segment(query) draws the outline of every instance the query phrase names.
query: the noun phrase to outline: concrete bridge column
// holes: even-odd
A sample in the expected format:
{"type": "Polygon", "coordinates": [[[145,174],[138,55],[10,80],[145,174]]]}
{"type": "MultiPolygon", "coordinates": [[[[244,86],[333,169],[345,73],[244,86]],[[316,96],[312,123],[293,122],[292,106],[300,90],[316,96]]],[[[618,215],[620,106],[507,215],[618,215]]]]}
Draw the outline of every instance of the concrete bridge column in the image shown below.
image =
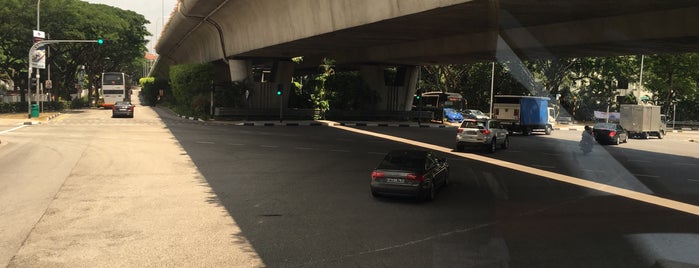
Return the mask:
{"type": "Polygon", "coordinates": [[[403,85],[405,85],[405,94],[404,98],[405,102],[404,110],[409,112],[412,108],[415,93],[417,92],[420,68],[422,66],[405,66],[406,70],[405,71],[405,75],[403,85]]]}
{"type": "Polygon", "coordinates": [[[374,109],[381,110],[389,110],[410,111],[412,107],[413,97],[417,90],[418,79],[420,66],[399,66],[395,83],[397,86],[387,86],[384,77],[384,69],[382,66],[370,65],[365,65],[360,68],[362,77],[372,90],[377,92],[381,99],[376,105],[374,109]]]}
{"type": "Polygon", "coordinates": [[[386,110],[388,102],[388,95],[387,88],[385,84],[384,74],[384,70],[382,66],[372,65],[364,65],[360,67],[360,72],[363,80],[368,84],[369,88],[377,92],[380,98],[380,102],[376,103],[374,108],[377,110],[386,110]]]}
{"type": "Polygon", "coordinates": [[[250,75],[250,70],[248,62],[244,60],[228,60],[229,65],[230,77],[231,81],[242,81],[250,75]]]}

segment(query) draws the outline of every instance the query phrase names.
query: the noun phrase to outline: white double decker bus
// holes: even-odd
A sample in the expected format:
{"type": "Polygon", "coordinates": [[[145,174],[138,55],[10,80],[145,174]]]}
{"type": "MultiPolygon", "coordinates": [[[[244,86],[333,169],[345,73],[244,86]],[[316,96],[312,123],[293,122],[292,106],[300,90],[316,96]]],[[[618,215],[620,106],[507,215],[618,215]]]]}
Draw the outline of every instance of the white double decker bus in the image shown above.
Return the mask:
{"type": "Polygon", "coordinates": [[[111,107],[118,101],[123,101],[125,100],[130,101],[131,95],[131,81],[130,76],[124,73],[120,72],[106,72],[102,74],[102,81],[101,90],[103,102],[102,107],[111,107]]]}

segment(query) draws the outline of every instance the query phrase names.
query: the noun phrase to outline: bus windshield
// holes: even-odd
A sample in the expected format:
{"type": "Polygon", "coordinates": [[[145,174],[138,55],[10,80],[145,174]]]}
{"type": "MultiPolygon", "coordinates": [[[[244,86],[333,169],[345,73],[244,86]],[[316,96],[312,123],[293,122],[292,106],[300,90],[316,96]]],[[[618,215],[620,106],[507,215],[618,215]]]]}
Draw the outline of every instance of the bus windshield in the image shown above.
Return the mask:
{"type": "Polygon", "coordinates": [[[123,74],[121,73],[105,73],[103,77],[103,85],[124,85],[123,74]]]}

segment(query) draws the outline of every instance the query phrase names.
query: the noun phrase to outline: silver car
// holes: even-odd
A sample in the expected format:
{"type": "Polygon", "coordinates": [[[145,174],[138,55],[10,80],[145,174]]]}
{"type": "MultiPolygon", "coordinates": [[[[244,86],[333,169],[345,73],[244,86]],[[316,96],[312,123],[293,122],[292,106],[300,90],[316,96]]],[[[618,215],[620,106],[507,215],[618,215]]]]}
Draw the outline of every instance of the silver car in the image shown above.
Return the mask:
{"type": "Polygon", "coordinates": [[[480,147],[484,146],[491,152],[495,152],[497,145],[504,149],[509,148],[509,137],[508,130],[501,126],[500,122],[494,119],[480,120],[465,119],[457,130],[456,141],[456,151],[462,151],[466,147],[480,147]]]}

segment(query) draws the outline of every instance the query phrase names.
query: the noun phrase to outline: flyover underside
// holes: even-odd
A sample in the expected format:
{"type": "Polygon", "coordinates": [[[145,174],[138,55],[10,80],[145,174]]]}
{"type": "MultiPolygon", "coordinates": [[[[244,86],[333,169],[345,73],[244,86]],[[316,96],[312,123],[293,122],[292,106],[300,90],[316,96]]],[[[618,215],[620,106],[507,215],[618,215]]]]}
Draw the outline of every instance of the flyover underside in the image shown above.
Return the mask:
{"type": "MultiPolygon", "coordinates": [[[[411,65],[440,64],[454,64],[493,60],[498,50],[506,49],[497,45],[498,35],[508,41],[511,49],[525,59],[599,56],[689,52],[699,51],[699,15],[699,8],[693,8],[658,11],[540,25],[527,26],[525,21],[519,20],[510,13],[502,11],[498,15],[500,22],[494,23],[483,20],[461,21],[458,25],[480,25],[465,32],[454,32],[426,38],[411,38],[402,41],[388,36],[411,35],[410,31],[398,31],[388,34],[388,28],[405,29],[396,25],[430,25],[426,18],[441,17],[427,13],[377,23],[254,50],[228,56],[234,58],[281,58],[297,56],[334,58],[338,64],[361,64],[374,63],[411,65]],[[499,25],[498,30],[490,29],[489,25],[499,25]],[[483,32],[473,32],[480,28],[483,32]]],[[[443,13],[448,10],[442,10],[435,13],[443,13]]],[[[459,12],[458,8],[450,12],[459,12]]],[[[455,17],[451,13],[446,17],[455,17]]],[[[443,25],[434,27],[449,27],[443,25]]]]}
{"type": "Polygon", "coordinates": [[[172,19],[156,49],[168,64],[212,62],[220,60],[281,59],[304,56],[304,65],[316,67],[323,57],[333,58],[338,66],[371,64],[404,65],[452,64],[494,60],[501,50],[512,50],[522,59],[689,52],[699,51],[699,1],[687,0],[603,0],[599,1],[577,0],[566,1],[550,0],[483,0],[465,1],[429,0],[405,3],[395,0],[378,1],[369,9],[367,1],[340,1],[313,6],[310,0],[298,0],[294,2],[254,1],[219,1],[185,0],[190,9],[182,8],[172,19]],[[408,11],[394,11],[402,6],[409,6],[408,11]],[[506,40],[506,48],[497,40],[506,40]],[[371,10],[387,8],[392,10],[371,10]]]}

